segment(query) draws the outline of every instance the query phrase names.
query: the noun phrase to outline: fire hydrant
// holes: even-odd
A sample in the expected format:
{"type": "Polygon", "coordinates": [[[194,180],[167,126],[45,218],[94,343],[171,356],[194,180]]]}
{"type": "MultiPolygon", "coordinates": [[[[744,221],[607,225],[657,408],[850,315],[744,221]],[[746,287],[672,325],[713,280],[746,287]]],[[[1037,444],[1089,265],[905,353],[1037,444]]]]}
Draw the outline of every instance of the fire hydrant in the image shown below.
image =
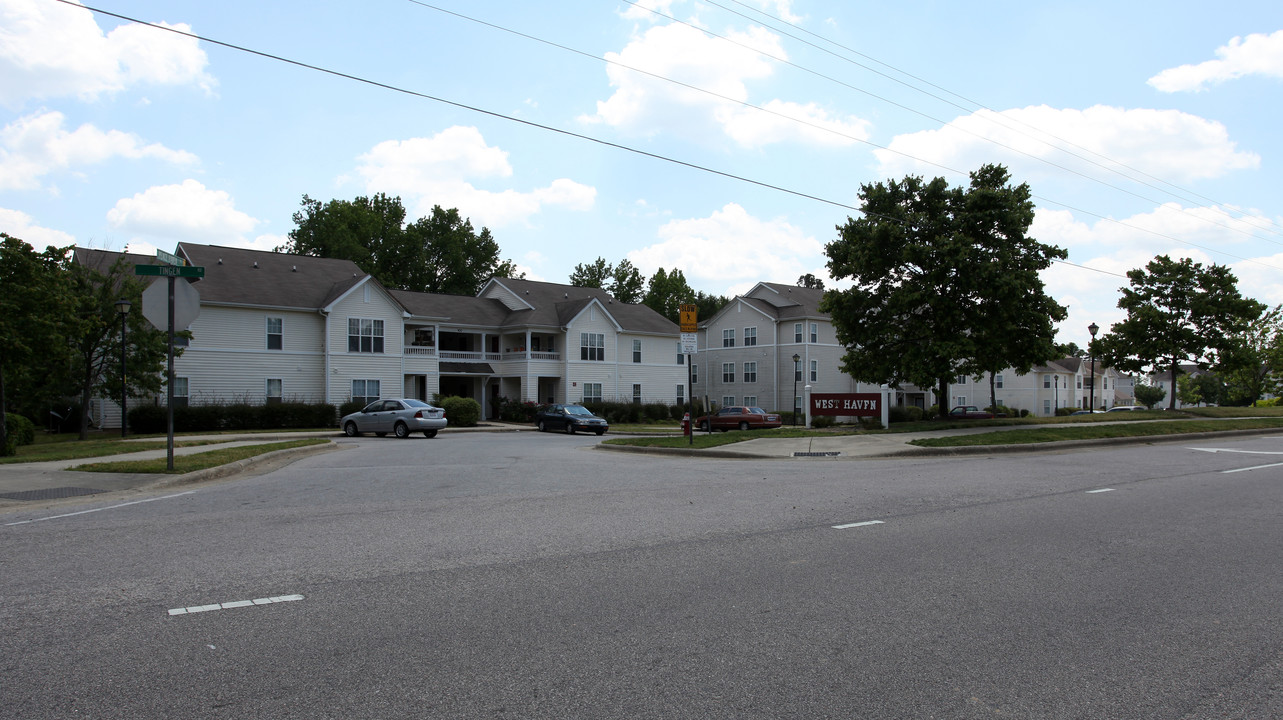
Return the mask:
{"type": "Polygon", "coordinates": [[[691,436],[691,420],[690,413],[686,412],[681,422],[682,432],[683,436],[691,436]]]}

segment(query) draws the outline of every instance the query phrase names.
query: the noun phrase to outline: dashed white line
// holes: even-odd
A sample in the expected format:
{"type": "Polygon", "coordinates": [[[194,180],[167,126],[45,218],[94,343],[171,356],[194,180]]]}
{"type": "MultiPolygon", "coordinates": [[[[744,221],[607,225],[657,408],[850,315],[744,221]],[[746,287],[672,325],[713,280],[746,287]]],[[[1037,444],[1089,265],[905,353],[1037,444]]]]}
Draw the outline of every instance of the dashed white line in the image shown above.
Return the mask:
{"type": "Polygon", "coordinates": [[[70,513],[27,520],[8,523],[4,526],[13,526],[38,522],[43,521],[70,517],[107,510],[120,508],[133,505],[178,497],[193,494],[197,491],[192,490],[169,495],[128,502],[100,508],[96,508],[70,513]]]}
{"type": "Polygon", "coordinates": [[[1112,488],[1104,488],[1088,491],[1085,492],[1088,494],[1093,494],[1111,492],[1116,491],[1112,488]]]}
{"type": "Polygon", "coordinates": [[[1221,471],[1221,474],[1227,474],[1250,471],[1254,470],[1271,468],[1283,466],[1283,463],[1276,463],[1265,465],[1241,468],[1221,471]]]}
{"type": "Polygon", "coordinates": [[[846,529],[850,528],[875,525],[880,524],[884,524],[883,521],[874,520],[832,526],[832,529],[846,529]]]}
{"type": "Polygon", "coordinates": [[[301,595],[286,595],[250,600],[236,601],[206,605],[177,608],[168,610],[169,616],[207,612],[211,611],[269,604],[298,601],[305,598],[301,595]]]}

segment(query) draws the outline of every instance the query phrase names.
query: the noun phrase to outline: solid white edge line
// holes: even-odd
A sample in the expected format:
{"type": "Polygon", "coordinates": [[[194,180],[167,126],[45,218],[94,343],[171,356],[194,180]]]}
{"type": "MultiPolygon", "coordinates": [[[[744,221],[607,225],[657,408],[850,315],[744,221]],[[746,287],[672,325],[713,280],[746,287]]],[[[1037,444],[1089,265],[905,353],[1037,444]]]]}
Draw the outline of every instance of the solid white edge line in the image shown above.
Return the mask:
{"type": "Polygon", "coordinates": [[[1249,471],[1261,469],[1265,469],[1283,466],[1283,463],[1275,463],[1266,465],[1250,467],[1221,471],[1221,474],[1229,474],[1249,471]]]}
{"type": "Polygon", "coordinates": [[[304,596],[300,594],[279,596],[240,601],[236,601],[214,604],[176,608],[167,611],[170,616],[207,612],[217,610],[270,604],[303,600],[304,596]]]}
{"type": "Polygon", "coordinates": [[[1085,492],[1088,494],[1093,494],[1111,492],[1115,490],[1112,488],[1104,488],[1088,491],[1085,492]]]}
{"type": "Polygon", "coordinates": [[[193,494],[197,491],[192,490],[174,494],[123,503],[105,507],[86,510],[71,513],[15,522],[7,523],[4,526],[13,526],[43,521],[70,517],[112,509],[116,509],[128,506],[193,494]]]}
{"type": "Polygon", "coordinates": [[[845,529],[857,527],[884,524],[884,521],[873,520],[833,526],[832,529],[845,529]]]}

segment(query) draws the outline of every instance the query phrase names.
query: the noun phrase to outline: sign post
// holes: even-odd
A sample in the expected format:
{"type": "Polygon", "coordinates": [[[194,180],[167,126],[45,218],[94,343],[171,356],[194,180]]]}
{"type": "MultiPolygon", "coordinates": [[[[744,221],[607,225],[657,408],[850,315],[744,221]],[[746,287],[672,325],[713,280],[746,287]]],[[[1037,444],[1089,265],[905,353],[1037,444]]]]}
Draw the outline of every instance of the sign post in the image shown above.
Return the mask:
{"type": "MultiPolygon", "coordinates": [[[[166,330],[168,334],[167,373],[167,471],[172,472],[174,468],[174,424],[173,401],[174,367],[174,344],[176,327],[187,327],[199,314],[199,292],[186,281],[176,287],[177,278],[204,278],[205,267],[178,265],[135,265],[135,276],[157,276],[166,278],[165,291],[161,291],[162,284],[156,281],[143,292],[143,314],[157,329],[166,330]],[[176,295],[179,300],[176,309],[176,295]],[[161,302],[162,293],[165,300],[161,302]]],[[[174,260],[184,263],[181,259],[158,250],[157,257],[163,261],[174,260]]]]}
{"type": "Polygon", "coordinates": [[[680,326],[682,350],[686,358],[686,363],[688,371],[688,381],[687,385],[690,422],[689,433],[689,444],[693,445],[695,418],[693,402],[692,363],[693,356],[697,351],[697,334],[698,330],[697,315],[697,306],[693,304],[682,304],[680,308],[680,326]]]}

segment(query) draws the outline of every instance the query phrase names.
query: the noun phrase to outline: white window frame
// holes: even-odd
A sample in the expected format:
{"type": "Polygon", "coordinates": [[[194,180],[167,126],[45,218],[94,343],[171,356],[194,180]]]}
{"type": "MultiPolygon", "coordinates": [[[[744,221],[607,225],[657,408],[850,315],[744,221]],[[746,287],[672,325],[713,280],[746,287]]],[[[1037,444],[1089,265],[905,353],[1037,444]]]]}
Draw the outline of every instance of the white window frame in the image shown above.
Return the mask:
{"type": "Polygon", "coordinates": [[[818,323],[811,323],[810,326],[809,342],[812,344],[818,343],[818,323]]]}
{"type": "Polygon", "coordinates": [[[699,365],[693,362],[690,365],[690,382],[692,385],[698,382],[698,375],[699,365]]]}
{"type": "Polygon", "coordinates": [[[744,328],[743,343],[745,347],[756,346],[757,344],[757,328],[755,327],[748,327],[744,328]]]}
{"type": "Polygon", "coordinates": [[[266,316],[265,329],[266,333],[265,346],[267,350],[271,350],[278,351],[283,350],[283,317],[277,316],[266,316]],[[273,338],[276,342],[276,347],[273,347],[273,338]],[[275,323],[275,332],[273,332],[273,326],[275,323]]]}
{"type": "Polygon", "coordinates": [[[632,383],[632,402],[639,405],[642,401],[642,384],[638,383],[632,383]]]}
{"type": "Polygon", "coordinates": [[[632,353],[633,363],[642,363],[642,341],[639,339],[633,339],[633,349],[632,353]]]}
{"type": "Polygon", "coordinates": [[[794,326],[795,343],[800,345],[803,341],[804,335],[804,330],[803,323],[795,323],[794,326]]]}
{"type": "Polygon", "coordinates": [[[758,406],[758,400],[757,396],[745,396],[743,399],[743,404],[748,407],[754,407],[758,406]]]}
{"type": "Polygon", "coordinates": [[[265,404],[278,404],[283,402],[283,379],[270,377],[265,379],[265,404]],[[272,395],[273,383],[275,383],[276,394],[272,395]]]}
{"type": "Polygon", "coordinates": [[[581,332],[581,361],[605,362],[605,356],[604,333],[599,333],[581,332]]]}
{"type": "Polygon", "coordinates": [[[737,404],[734,396],[722,396],[722,407],[734,406],[737,404]]]}
{"type": "Polygon", "coordinates": [[[188,407],[190,400],[190,381],[189,377],[183,376],[175,376],[172,395],[174,403],[174,407],[188,407]]]}
{"type": "Polygon", "coordinates": [[[384,323],[383,319],[348,317],[348,353],[382,354],[385,350],[384,323]],[[352,349],[355,340],[356,349],[352,349]]]}
{"type": "Polygon", "coordinates": [[[732,328],[723,329],[722,347],[735,347],[735,330],[732,328]]]}
{"type": "Polygon", "coordinates": [[[602,383],[598,382],[594,383],[583,383],[583,393],[582,402],[586,403],[593,402],[602,403],[602,383]]]}
{"type": "Polygon", "coordinates": [[[682,384],[676,384],[676,404],[680,406],[685,404],[685,386],[682,384]]]}
{"type": "Polygon", "coordinates": [[[735,363],[730,362],[728,363],[722,363],[722,382],[727,383],[735,383],[735,371],[736,373],[735,363]]]}
{"type": "Polygon", "coordinates": [[[743,382],[748,383],[757,383],[757,362],[744,362],[743,378],[743,382]]]}
{"type": "Polygon", "coordinates": [[[999,375],[994,376],[995,384],[995,389],[1003,389],[1004,385],[1004,378],[1002,374],[997,374],[999,375]]]}
{"type": "Polygon", "coordinates": [[[818,381],[818,360],[810,360],[809,376],[810,378],[809,382],[814,383],[818,381]]]}
{"type": "Polygon", "coordinates": [[[351,391],[350,398],[353,400],[362,399],[362,407],[381,398],[381,379],[355,378],[351,380],[351,391]],[[376,392],[372,395],[368,392],[372,389],[376,392]],[[358,393],[358,383],[360,383],[360,393],[358,393]]]}

